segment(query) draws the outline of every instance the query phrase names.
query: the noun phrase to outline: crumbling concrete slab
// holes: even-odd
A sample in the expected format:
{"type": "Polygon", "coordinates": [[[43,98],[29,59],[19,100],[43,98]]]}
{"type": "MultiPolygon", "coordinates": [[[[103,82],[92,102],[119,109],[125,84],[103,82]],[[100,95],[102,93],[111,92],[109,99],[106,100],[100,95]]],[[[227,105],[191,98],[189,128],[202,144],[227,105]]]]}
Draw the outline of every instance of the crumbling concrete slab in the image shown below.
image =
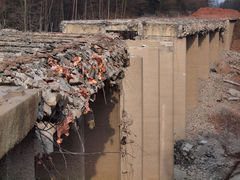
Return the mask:
{"type": "Polygon", "coordinates": [[[217,29],[225,29],[226,27],[227,20],[219,19],[208,19],[186,18],[138,18],[140,19],[120,20],[93,20],[85,21],[87,20],[75,21],[62,21],[61,26],[62,32],[67,33],[89,34],[94,34],[105,33],[111,31],[135,31],[140,36],[144,38],[150,36],[163,36],[182,37],[186,37],[186,36],[201,32],[206,32],[213,31],[217,29]]]}
{"type": "Polygon", "coordinates": [[[2,100],[0,107],[0,159],[12,148],[24,138],[33,127],[37,119],[39,96],[40,93],[39,90],[24,90],[24,95],[16,96],[11,96],[7,91],[15,91],[18,89],[15,87],[6,87],[0,86],[0,97],[2,100]]]}

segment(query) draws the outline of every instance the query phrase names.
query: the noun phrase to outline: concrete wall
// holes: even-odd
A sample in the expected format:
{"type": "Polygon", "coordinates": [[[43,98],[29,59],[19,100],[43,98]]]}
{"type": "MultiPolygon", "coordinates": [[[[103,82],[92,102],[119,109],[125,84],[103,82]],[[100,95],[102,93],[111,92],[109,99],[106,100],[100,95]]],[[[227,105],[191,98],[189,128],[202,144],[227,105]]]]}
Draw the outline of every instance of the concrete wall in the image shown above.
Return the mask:
{"type": "Polygon", "coordinates": [[[133,43],[129,42],[129,51],[131,55],[131,65],[127,70],[126,77],[123,81],[123,92],[121,109],[127,112],[129,119],[132,119],[133,123],[130,129],[132,133],[130,137],[134,142],[126,146],[126,150],[131,156],[128,155],[122,158],[122,179],[128,179],[128,178],[141,180],[142,179],[173,179],[173,107],[173,87],[174,75],[173,71],[174,67],[173,43],[171,42],[141,41],[137,42],[135,47],[133,43]]]}

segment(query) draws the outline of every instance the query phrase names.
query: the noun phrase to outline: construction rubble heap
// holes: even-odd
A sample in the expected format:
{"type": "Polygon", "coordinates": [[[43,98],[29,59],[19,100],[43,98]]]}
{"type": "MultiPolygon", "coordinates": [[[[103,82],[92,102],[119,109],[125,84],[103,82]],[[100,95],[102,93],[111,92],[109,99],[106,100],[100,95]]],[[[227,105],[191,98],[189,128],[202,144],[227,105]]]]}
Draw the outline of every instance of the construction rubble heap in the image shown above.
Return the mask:
{"type": "Polygon", "coordinates": [[[94,101],[95,94],[104,87],[105,80],[111,85],[116,86],[124,76],[123,69],[129,65],[129,61],[127,49],[125,43],[116,34],[98,35],[94,36],[88,35],[81,36],[75,34],[48,33],[38,33],[22,32],[8,29],[0,30],[0,86],[18,86],[29,89],[36,88],[41,89],[41,100],[39,104],[38,122],[47,122],[54,126],[57,131],[57,142],[62,143],[62,135],[68,136],[69,124],[73,122],[83,114],[93,113],[89,105],[89,101],[94,101]]]}

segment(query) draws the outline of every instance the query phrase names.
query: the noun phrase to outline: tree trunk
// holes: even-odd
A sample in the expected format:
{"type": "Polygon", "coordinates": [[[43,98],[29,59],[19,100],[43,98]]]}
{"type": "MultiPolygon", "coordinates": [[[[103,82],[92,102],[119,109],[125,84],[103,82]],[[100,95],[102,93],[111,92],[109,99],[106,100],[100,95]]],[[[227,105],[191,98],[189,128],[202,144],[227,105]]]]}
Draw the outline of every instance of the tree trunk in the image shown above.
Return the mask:
{"type": "Polygon", "coordinates": [[[27,0],[24,0],[24,31],[27,31],[27,0]]]}
{"type": "Polygon", "coordinates": [[[123,16],[124,10],[124,6],[125,0],[122,0],[121,15],[121,19],[123,16]]]}
{"type": "Polygon", "coordinates": [[[84,17],[85,21],[87,18],[87,7],[88,3],[87,5],[87,0],[85,0],[85,4],[84,17]]]}
{"type": "Polygon", "coordinates": [[[76,0],[75,13],[75,20],[78,19],[78,0],[76,0]]]}
{"type": "Polygon", "coordinates": [[[61,14],[60,12],[61,15],[60,16],[61,20],[64,20],[64,0],[61,0],[61,8],[60,6],[61,10],[60,8],[61,14]]]}
{"type": "Polygon", "coordinates": [[[99,13],[98,14],[100,20],[101,18],[101,0],[99,0],[99,13]]]}
{"type": "Polygon", "coordinates": [[[39,21],[39,31],[41,32],[43,28],[43,23],[42,25],[43,21],[43,1],[41,0],[40,14],[39,21]]]}
{"type": "Polygon", "coordinates": [[[74,20],[75,12],[75,6],[76,0],[73,0],[72,13],[72,20],[74,20]]]}
{"type": "Polygon", "coordinates": [[[93,2],[91,0],[90,2],[92,15],[92,19],[94,19],[95,18],[94,13],[93,2]]]}
{"type": "Polygon", "coordinates": [[[115,20],[117,18],[118,6],[118,0],[116,0],[115,15],[115,20]]]}
{"type": "Polygon", "coordinates": [[[127,0],[125,0],[125,4],[123,17],[125,18],[127,5],[127,0]]]}
{"type": "Polygon", "coordinates": [[[108,0],[108,19],[110,19],[110,0],[108,0]]]}

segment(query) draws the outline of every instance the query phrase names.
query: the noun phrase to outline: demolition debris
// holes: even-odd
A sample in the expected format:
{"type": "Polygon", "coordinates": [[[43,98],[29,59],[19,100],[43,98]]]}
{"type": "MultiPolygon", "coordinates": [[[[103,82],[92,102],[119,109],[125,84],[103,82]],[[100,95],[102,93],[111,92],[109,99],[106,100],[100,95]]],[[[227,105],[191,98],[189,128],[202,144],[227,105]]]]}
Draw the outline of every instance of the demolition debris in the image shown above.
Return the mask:
{"type": "Polygon", "coordinates": [[[76,121],[81,115],[91,112],[89,105],[89,101],[94,101],[94,96],[98,91],[104,87],[104,82],[108,81],[112,86],[116,86],[124,76],[123,69],[129,65],[129,61],[127,49],[125,43],[116,34],[98,35],[94,36],[86,35],[82,36],[71,34],[49,33],[25,33],[14,30],[6,29],[0,31],[0,86],[20,86],[31,89],[36,88],[42,90],[42,99],[39,105],[38,122],[47,122],[52,124],[57,130],[57,142],[61,143],[63,134],[68,136],[69,124],[76,121]]]}

